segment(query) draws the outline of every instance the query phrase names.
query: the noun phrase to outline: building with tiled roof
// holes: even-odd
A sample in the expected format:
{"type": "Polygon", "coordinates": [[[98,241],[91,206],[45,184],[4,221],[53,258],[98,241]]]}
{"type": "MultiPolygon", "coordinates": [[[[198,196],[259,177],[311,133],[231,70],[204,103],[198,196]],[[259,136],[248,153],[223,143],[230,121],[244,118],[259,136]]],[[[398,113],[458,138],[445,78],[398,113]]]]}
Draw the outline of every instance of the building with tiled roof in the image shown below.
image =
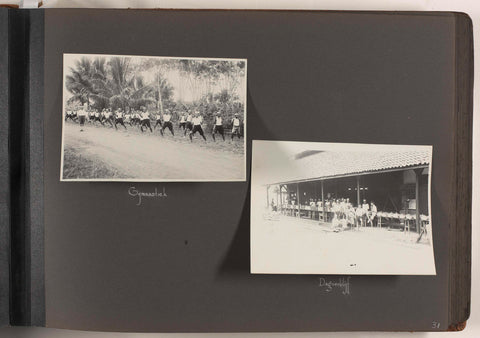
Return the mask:
{"type": "Polygon", "coordinates": [[[289,158],[284,165],[278,164],[268,173],[267,194],[267,203],[278,205],[282,212],[295,216],[312,218],[327,222],[331,220],[334,213],[331,209],[332,201],[348,201],[355,207],[359,207],[366,203],[374,203],[378,209],[379,214],[395,215],[396,221],[402,220],[401,226],[415,227],[418,232],[421,228],[421,218],[429,216],[429,196],[430,166],[432,158],[432,148],[428,146],[414,147],[410,146],[402,147],[396,146],[388,147],[382,146],[375,149],[353,151],[343,149],[338,151],[324,150],[307,150],[299,152],[289,158]]]}
{"type": "Polygon", "coordinates": [[[281,174],[273,178],[272,183],[291,183],[314,180],[327,179],[393,171],[398,170],[421,168],[427,168],[431,161],[431,150],[427,148],[422,148],[418,150],[413,149],[392,151],[343,151],[339,152],[329,151],[305,151],[297,154],[292,161],[295,170],[290,170],[289,173],[281,174]]]}

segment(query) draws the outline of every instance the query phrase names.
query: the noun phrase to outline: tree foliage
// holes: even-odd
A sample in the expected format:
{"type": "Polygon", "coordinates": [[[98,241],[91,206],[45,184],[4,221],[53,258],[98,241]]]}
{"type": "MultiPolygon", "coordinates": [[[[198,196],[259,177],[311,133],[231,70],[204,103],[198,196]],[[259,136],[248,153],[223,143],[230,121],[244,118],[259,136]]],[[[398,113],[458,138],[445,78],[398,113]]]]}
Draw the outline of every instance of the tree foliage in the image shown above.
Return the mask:
{"type": "Polygon", "coordinates": [[[127,111],[144,106],[148,109],[162,112],[166,109],[170,109],[176,114],[182,113],[188,110],[197,110],[201,112],[206,120],[213,119],[214,114],[221,111],[224,118],[231,119],[235,113],[243,115],[244,103],[239,99],[237,92],[242,79],[245,75],[245,61],[181,59],[141,58],[136,60],[129,57],[99,57],[92,59],[84,57],[77,60],[66,76],[66,88],[71,95],[67,103],[71,105],[87,103],[91,108],[100,109],[109,107],[113,109],[121,108],[127,111]],[[174,70],[181,78],[175,87],[170,83],[168,74],[174,70]],[[179,94],[185,92],[190,93],[191,100],[184,102],[179,94]]]}

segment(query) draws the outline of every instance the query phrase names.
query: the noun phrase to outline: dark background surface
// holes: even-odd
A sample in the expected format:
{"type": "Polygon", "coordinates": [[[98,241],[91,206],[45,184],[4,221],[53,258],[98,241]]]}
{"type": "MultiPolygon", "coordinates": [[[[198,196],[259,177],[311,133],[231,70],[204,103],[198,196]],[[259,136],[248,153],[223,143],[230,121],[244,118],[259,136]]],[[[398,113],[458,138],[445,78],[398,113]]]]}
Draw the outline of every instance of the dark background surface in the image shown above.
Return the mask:
{"type": "Polygon", "coordinates": [[[433,321],[440,323],[439,330],[445,330],[447,323],[448,202],[451,191],[454,87],[454,15],[363,14],[299,12],[132,11],[50,10],[45,13],[45,235],[46,325],[50,327],[115,331],[296,331],[339,330],[431,330],[433,321]],[[247,155],[250,168],[251,139],[433,145],[432,212],[437,276],[354,276],[351,280],[351,294],[325,293],[318,285],[318,276],[249,275],[249,183],[135,183],[136,188],[147,191],[165,186],[169,197],[161,200],[145,200],[140,208],[128,194],[129,183],[72,183],[59,181],[60,168],[62,89],[62,53],[89,53],[143,55],[248,58],[247,155]]]}
{"type": "Polygon", "coordinates": [[[9,56],[9,46],[8,42],[9,30],[8,10],[2,8],[0,11],[0,41],[4,42],[4,47],[0,52],[0,92],[0,119],[5,122],[0,125],[0,163],[0,249],[0,288],[0,326],[8,325],[10,308],[9,304],[10,288],[10,266],[9,262],[10,238],[10,175],[9,171],[10,167],[9,154],[9,123],[10,119],[9,114],[9,78],[8,74],[9,56]]]}

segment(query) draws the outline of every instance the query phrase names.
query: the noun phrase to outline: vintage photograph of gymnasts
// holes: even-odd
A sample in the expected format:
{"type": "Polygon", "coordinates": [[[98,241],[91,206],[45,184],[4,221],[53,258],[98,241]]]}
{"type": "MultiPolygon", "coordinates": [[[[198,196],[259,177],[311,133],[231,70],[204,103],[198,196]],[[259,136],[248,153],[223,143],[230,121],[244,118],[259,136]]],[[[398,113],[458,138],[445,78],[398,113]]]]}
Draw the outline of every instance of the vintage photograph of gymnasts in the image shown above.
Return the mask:
{"type": "Polygon", "coordinates": [[[58,115],[63,120],[62,160],[60,179],[64,181],[246,181],[246,106],[247,60],[179,57],[135,56],[78,54],[64,54],[64,65],[63,113],[58,115]]]}

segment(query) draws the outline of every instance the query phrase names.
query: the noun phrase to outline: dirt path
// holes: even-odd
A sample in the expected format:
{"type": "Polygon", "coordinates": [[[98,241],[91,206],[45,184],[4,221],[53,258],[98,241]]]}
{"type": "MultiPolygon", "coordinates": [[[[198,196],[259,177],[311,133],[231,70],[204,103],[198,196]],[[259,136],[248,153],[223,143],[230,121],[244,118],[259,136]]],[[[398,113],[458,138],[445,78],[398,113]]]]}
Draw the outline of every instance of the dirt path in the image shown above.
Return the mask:
{"type": "Polygon", "coordinates": [[[74,124],[64,123],[64,145],[65,149],[71,148],[83,156],[91,160],[106,163],[125,174],[125,178],[153,180],[208,180],[212,181],[241,180],[245,178],[245,165],[243,153],[237,149],[243,146],[243,140],[228,144],[219,142],[213,144],[210,140],[207,144],[202,140],[196,139],[191,144],[188,138],[168,135],[162,138],[158,132],[141,134],[134,130],[118,130],[88,125],[80,133],[80,127],[74,124]]]}

